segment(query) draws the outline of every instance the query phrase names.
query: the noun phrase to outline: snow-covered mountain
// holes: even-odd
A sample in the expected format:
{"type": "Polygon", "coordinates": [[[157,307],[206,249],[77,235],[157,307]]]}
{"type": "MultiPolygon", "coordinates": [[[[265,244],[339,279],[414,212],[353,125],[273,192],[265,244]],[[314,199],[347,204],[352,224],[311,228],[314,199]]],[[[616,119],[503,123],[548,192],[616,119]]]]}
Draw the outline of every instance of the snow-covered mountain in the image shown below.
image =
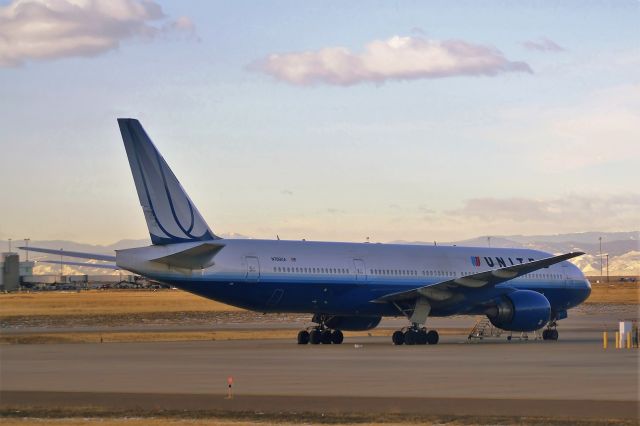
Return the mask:
{"type": "MultiPolygon", "coordinates": [[[[439,243],[441,245],[456,245],[461,246],[484,247],[490,245],[494,247],[515,247],[535,249],[557,254],[575,251],[584,251],[585,255],[572,260],[586,275],[600,275],[600,242],[598,238],[602,238],[602,261],[603,273],[606,274],[607,254],[609,263],[609,274],[613,276],[618,275],[640,275],[640,232],[636,231],[629,232],[593,232],[547,235],[525,236],[521,235],[501,236],[484,236],[462,241],[439,243]]],[[[411,244],[433,244],[433,242],[411,242],[411,244]]]]}

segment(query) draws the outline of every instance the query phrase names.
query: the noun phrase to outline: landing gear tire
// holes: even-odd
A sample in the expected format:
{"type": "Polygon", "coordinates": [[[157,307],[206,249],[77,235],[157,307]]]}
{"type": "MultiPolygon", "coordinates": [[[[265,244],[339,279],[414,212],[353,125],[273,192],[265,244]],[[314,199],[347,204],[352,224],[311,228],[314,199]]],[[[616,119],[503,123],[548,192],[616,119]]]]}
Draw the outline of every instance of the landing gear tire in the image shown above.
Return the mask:
{"type": "Polygon", "coordinates": [[[548,340],[557,341],[558,339],[559,334],[557,330],[553,329],[545,329],[542,334],[543,340],[548,340]]]}
{"type": "Polygon", "coordinates": [[[331,334],[331,342],[334,344],[342,344],[344,338],[343,333],[339,330],[334,330],[331,334]]]}
{"type": "Polygon", "coordinates": [[[394,345],[403,345],[405,341],[404,338],[404,334],[402,331],[398,330],[399,331],[395,331],[392,336],[392,341],[394,345]]]}
{"type": "Polygon", "coordinates": [[[323,330],[321,333],[321,343],[324,344],[331,344],[332,342],[332,335],[331,331],[327,329],[328,330],[323,330]]]}
{"type": "Polygon", "coordinates": [[[411,329],[407,330],[404,334],[404,343],[407,345],[414,345],[416,344],[417,336],[417,332],[411,329]]]}
{"type": "Polygon", "coordinates": [[[424,345],[428,343],[428,334],[425,328],[418,330],[416,333],[417,339],[416,343],[422,345],[424,345]]]}
{"type": "Polygon", "coordinates": [[[430,330],[430,331],[426,333],[426,342],[430,345],[434,345],[438,343],[439,341],[439,335],[437,331],[435,330],[430,330]]]}
{"type": "Polygon", "coordinates": [[[322,342],[322,333],[320,330],[314,329],[309,334],[309,343],[316,345],[322,342]]]}
{"type": "Polygon", "coordinates": [[[299,332],[297,338],[297,343],[301,345],[305,345],[308,344],[310,339],[310,335],[308,331],[304,330],[303,330],[299,332]]]}

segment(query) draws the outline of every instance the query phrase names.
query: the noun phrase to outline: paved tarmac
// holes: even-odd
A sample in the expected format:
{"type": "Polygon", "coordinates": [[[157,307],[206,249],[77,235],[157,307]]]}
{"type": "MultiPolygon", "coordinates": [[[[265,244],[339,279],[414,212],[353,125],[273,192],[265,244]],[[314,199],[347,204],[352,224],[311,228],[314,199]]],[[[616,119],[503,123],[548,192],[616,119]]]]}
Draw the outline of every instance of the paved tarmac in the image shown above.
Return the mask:
{"type": "MultiPolygon", "coordinates": [[[[314,325],[310,320],[311,315],[299,314],[263,314],[252,312],[213,312],[211,317],[190,316],[188,312],[182,315],[168,314],[166,318],[127,319],[123,317],[120,324],[113,324],[113,319],[101,317],[53,316],[46,319],[24,317],[18,322],[5,319],[0,321],[0,333],[6,335],[64,332],[140,332],[197,331],[283,329],[291,329],[293,337],[299,329],[314,325]]],[[[606,330],[613,332],[618,329],[618,320],[638,320],[640,316],[637,305],[625,304],[585,304],[571,310],[567,319],[561,321],[559,328],[560,332],[579,330],[601,331],[606,330]]],[[[429,318],[428,327],[444,331],[448,329],[463,330],[470,330],[480,316],[453,316],[441,318],[429,318]]],[[[407,325],[407,318],[383,318],[378,328],[397,329],[407,325]]]]}
{"type": "MultiPolygon", "coordinates": [[[[221,404],[228,376],[233,376],[236,400],[247,402],[249,408],[265,406],[272,409],[325,409],[343,407],[346,411],[389,405],[416,412],[432,406],[449,413],[511,415],[518,406],[523,415],[557,415],[604,418],[638,418],[639,385],[638,380],[639,350],[603,350],[598,331],[562,331],[559,342],[489,340],[469,344],[465,336],[442,336],[440,345],[394,347],[386,337],[348,337],[342,345],[298,346],[291,340],[78,344],[12,345],[0,347],[0,405],[47,405],[108,404],[123,398],[141,405],[153,403],[153,394],[177,406],[190,407],[201,399],[210,408],[221,404]],[[353,405],[334,402],[356,398],[353,405]]],[[[235,404],[247,410],[247,405],[241,402],[235,404]]],[[[237,409],[227,404],[221,408],[237,409]]]]}

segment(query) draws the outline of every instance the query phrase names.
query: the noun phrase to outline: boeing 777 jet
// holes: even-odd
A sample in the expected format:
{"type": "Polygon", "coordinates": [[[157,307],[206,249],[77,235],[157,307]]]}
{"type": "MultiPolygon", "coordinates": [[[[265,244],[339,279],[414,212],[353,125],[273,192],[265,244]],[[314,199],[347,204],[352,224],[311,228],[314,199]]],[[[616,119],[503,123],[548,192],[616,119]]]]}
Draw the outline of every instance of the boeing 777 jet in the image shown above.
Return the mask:
{"type": "MultiPolygon", "coordinates": [[[[567,260],[583,254],[575,252],[555,256],[541,251],[512,248],[491,248],[304,241],[223,239],[216,235],[206,222],[137,119],[123,118],[118,121],[139,199],[152,242],[150,246],[116,251],[115,256],[74,253],[80,257],[115,261],[117,267],[166,283],[200,296],[254,311],[273,312],[309,313],[316,326],[300,331],[297,337],[298,344],[341,344],[344,330],[370,330],[380,323],[382,317],[406,316],[407,326],[393,333],[392,340],[395,345],[438,344],[438,332],[428,326],[428,318],[455,315],[486,315],[494,326],[504,330],[528,332],[544,328],[542,335],[545,340],[558,340],[557,321],[567,317],[567,311],[586,300],[592,288],[579,269],[567,260]]],[[[45,249],[28,248],[34,251],[59,252],[45,249]]]]}

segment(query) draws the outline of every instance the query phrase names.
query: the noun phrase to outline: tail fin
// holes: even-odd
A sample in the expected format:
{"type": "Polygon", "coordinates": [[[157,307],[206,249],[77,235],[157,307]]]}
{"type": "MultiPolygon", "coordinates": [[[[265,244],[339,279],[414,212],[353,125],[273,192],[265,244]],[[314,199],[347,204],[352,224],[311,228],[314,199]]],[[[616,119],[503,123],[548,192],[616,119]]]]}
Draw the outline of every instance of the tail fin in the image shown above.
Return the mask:
{"type": "Polygon", "coordinates": [[[219,239],[210,229],[181,185],[142,127],[137,119],[121,118],[118,122],[139,198],[147,224],[151,239],[153,244],[169,244],[182,242],[203,241],[219,239]]]}

